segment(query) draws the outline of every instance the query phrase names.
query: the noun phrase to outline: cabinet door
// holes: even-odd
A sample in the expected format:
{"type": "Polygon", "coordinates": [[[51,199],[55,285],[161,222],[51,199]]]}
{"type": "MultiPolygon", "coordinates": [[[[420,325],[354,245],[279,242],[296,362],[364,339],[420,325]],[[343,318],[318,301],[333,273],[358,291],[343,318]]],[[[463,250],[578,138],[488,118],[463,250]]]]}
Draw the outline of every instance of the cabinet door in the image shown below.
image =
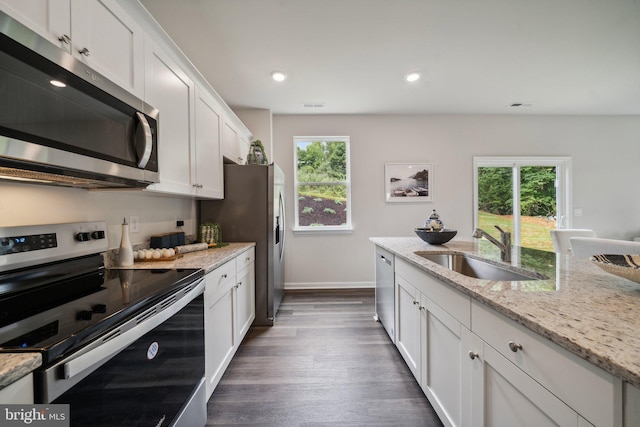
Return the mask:
{"type": "Polygon", "coordinates": [[[142,30],[134,20],[119,6],[115,0],[72,0],[71,13],[72,28],[71,32],[72,46],[71,53],[76,57],[123,88],[141,98],[144,94],[144,74],[143,70],[144,62],[144,53],[143,49],[144,37],[142,30]]]}
{"type": "Polygon", "coordinates": [[[249,138],[241,133],[238,136],[238,164],[245,164],[246,162],[247,156],[249,152],[250,146],[249,138]]]}
{"type": "Polygon", "coordinates": [[[52,43],[70,52],[71,42],[71,0],[0,0],[0,9],[32,30],[52,43]]]}
{"type": "Polygon", "coordinates": [[[223,126],[222,137],[223,155],[229,160],[239,164],[239,160],[240,158],[238,148],[238,133],[236,129],[233,124],[225,120],[223,126]]]}
{"type": "Polygon", "coordinates": [[[474,364],[472,371],[472,396],[471,425],[491,427],[530,426],[540,427],[549,426],[578,426],[578,414],[490,346],[474,335],[472,351],[478,356],[468,362],[474,364]]]}
{"type": "Polygon", "coordinates": [[[149,47],[146,63],[146,101],[159,110],[158,148],[160,183],[149,186],[147,190],[182,195],[190,195],[194,192],[190,182],[191,172],[191,133],[193,117],[194,84],[179,67],[153,41],[149,40],[149,47]]]}
{"type": "Polygon", "coordinates": [[[228,365],[233,357],[236,345],[235,336],[234,308],[235,302],[235,262],[229,262],[206,275],[205,300],[205,354],[206,358],[205,369],[207,398],[210,397],[228,365]]]}
{"type": "Polygon", "coordinates": [[[191,161],[194,166],[192,170],[192,180],[196,193],[199,197],[219,199],[223,198],[223,177],[222,156],[220,142],[221,109],[209,94],[202,89],[196,88],[195,115],[195,147],[191,161]]]}
{"type": "Polygon", "coordinates": [[[238,329],[237,342],[240,343],[248,331],[255,317],[255,271],[252,265],[241,271],[238,275],[236,280],[237,298],[237,322],[238,329]]]}
{"type": "Polygon", "coordinates": [[[396,276],[396,345],[398,349],[417,381],[421,383],[421,330],[420,307],[419,293],[410,283],[400,276],[396,276]]]}
{"type": "Polygon", "coordinates": [[[462,329],[460,322],[432,301],[426,298],[426,357],[424,357],[426,368],[423,377],[423,389],[431,401],[439,404],[434,406],[445,425],[458,426],[462,425],[462,412],[463,408],[462,393],[463,382],[462,369],[462,356],[463,352],[462,329]]]}

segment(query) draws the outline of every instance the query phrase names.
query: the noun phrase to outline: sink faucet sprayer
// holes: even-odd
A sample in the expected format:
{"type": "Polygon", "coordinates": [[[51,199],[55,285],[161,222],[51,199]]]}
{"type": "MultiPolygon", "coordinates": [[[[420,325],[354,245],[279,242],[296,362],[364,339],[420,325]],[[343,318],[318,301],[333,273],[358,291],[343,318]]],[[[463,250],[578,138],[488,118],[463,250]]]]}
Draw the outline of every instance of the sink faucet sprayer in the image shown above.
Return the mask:
{"type": "Polygon", "coordinates": [[[511,262],[511,233],[503,231],[499,226],[495,225],[495,227],[500,233],[500,241],[499,241],[480,228],[478,228],[474,231],[473,236],[475,238],[480,238],[484,237],[500,249],[501,253],[501,260],[504,262],[511,262]]]}

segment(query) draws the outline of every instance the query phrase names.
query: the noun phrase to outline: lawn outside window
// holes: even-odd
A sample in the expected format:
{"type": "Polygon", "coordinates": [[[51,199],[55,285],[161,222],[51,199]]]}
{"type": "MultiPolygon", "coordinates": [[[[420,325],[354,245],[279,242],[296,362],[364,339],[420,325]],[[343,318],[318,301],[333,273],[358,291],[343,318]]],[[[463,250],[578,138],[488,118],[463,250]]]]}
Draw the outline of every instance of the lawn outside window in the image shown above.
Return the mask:
{"type": "Polygon", "coordinates": [[[294,231],[322,232],[335,231],[352,231],[351,218],[350,175],[349,152],[349,136],[331,136],[327,137],[313,136],[295,136],[294,141],[294,164],[295,218],[294,231]]]}

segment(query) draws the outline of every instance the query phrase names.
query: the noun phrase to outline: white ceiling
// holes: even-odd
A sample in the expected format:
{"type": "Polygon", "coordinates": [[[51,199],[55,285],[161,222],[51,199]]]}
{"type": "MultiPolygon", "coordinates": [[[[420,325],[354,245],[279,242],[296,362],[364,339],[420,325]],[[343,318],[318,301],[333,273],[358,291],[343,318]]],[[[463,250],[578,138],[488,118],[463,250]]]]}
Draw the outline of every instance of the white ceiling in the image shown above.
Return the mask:
{"type": "Polygon", "coordinates": [[[558,114],[640,114],[640,0],[165,0],[140,0],[231,107],[271,109],[274,114],[332,113],[337,114],[385,113],[558,114]],[[283,84],[272,81],[270,75],[275,69],[285,72],[289,77],[283,84]],[[403,78],[409,71],[420,71],[423,77],[416,83],[408,84],[403,78]],[[324,108],[303,108],[303,103],[325,103],[324,108]],[[508,107],[513,103],[532,104],[524,107],[508,107]]]}

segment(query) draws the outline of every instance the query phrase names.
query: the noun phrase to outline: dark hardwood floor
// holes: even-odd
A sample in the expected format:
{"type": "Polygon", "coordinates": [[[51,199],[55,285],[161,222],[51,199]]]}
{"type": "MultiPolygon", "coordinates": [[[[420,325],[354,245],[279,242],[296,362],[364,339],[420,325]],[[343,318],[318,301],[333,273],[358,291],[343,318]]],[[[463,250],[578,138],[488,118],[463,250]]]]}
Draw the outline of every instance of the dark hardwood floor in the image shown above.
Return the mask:
{"type": "Polygon", "coordinates": [[[442,425],[405,363],[380,324],[374,321],[374,290],[287,291],[273,327],[252,327],[208,403],[208,425],[313,426],[438,426],[442,425]]]}

